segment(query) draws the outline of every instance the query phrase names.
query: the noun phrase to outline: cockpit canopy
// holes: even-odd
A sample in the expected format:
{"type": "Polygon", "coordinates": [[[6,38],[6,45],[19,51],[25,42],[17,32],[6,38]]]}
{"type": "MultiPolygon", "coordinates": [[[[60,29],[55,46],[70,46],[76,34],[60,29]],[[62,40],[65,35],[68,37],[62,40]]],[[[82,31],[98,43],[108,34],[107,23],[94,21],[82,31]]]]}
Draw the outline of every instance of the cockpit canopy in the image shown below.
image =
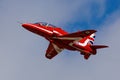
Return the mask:
{"type": "Polygon", "coordinates": [[[36,22],[38,23],[33,23],[35,24],[43,26],[47,26],[46,27],[48,26],[53,27],[57,27],[53,25],[45,22],[36,22]]]}

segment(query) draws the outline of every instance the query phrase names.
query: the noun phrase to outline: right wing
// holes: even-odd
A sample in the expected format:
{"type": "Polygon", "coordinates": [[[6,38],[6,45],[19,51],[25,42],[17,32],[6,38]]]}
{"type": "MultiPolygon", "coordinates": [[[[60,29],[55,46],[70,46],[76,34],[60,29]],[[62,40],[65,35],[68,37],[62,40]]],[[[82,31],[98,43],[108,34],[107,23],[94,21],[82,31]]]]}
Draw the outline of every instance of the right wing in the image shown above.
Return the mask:
{"type": "Polygon", "coordinates": [[[68,40],[76,40],[76,39],[85,37],[90,35],[96,32],[96,30],[84,30],[86,31],[81,31],[73,33],[67,34],[62,36],[56,37],[52,37],[55,39],[68,40]]]}
{"type": "Polygon", "coordinates": [[[61,52],[63,49],[59,48],[56,44],[50,42],[50,43],[45,55],[47,57],[45,58],[51,59],[61,52]]]}
{"type": "Polygon", "coordinates": [[[73,33],[67,34],[62,36],[54,37],[52,38],[55,39],[60,40],[66,43],[67,44],[68,44],[74,41],[78,41],[85,37],[90,35],[96,32],[96,30],[84,30],[86,31],[81,31],[73,33]]]}
{"type": "Polygon", "coordinates": [[[94,30],[83,30],[85,31],[80,31],[72,33],[66,35],[60,36],[63,37],[85,37],[90,35],[98,31],[94,30]]]}

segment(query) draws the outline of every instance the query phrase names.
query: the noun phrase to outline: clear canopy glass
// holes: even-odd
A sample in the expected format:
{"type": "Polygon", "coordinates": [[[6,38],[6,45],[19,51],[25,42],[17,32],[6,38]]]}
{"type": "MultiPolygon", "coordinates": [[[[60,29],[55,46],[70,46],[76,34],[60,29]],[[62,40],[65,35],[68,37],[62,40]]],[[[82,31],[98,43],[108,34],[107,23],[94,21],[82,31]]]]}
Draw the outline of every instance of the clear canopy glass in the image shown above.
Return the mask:
{"type": "Polygon", "coordinates": [[[53,25],[45,22],[38,22],[33,24],[38,24],[44,26],[57,27],[53,25]]]}

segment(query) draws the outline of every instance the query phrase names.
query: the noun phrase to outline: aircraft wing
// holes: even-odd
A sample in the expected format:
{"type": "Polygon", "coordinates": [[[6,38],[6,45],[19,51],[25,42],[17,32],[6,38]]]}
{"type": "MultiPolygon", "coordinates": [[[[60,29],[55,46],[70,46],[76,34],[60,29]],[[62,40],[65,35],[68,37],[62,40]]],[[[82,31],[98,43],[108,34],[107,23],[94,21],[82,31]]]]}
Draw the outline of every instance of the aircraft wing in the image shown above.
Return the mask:
{"type": "Polygon", "coordinates": [[[47,57],[45,58],[51,59],[61,52],[63,49],[59,48],[56,44],[50,42],[50,43],[47,50],[45,56],[47,57]]]}
{"type": "Polygon", "coordinates": [[[96,30],[83,30],[85,31],[74,32],[76,33],[71,33],[66,35],[55,37],[52,38],[55,39],[60,40],[66,43],[67,44],[68,44],[74,41],[78,41],[85,37],[90,35],[96,32],[96,30]]]}
{"type": "Polygon", "coordinates": [[[54,37],[54,39],[69,40],[74,40],[82,38],[90,35],[96,32],[96,30],[83,30],[85,31],[80,31],[73,33],[72,33],[65,35],[57,37],[54,37]]]}
{"type": "Polygon", "coordinates": [[[90,35],[98,31],[94,30],[83,30],[85,31],[80,31],[72,33],[62,36],[60,37],[85,37],[90,35]]]}

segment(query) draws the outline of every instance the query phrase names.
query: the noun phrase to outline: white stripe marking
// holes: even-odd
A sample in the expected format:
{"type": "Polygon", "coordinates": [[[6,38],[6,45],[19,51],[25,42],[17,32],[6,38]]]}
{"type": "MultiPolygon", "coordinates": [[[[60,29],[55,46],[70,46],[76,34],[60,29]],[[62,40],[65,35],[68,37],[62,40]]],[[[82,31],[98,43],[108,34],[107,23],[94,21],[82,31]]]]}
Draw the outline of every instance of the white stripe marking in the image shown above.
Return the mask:
{"type": "Polygon", "coordinates": [[[78,42],[76,43],[82,46],[86,46],[87,44],[90,40],[91,39],[87,39],[84,43],[78,42]]]}
{"type": "Polygon", "coordinates": [[[34,25],[34,27],[47,32],[52,34],[53,32],[43,28],[39,27],[34,25]]]}
{"type": "Polygon", "coordinates": [[[62,34],[57,31],[53,30],[53,32],[59,34],[60,35],[64,35],[62,34]]]}
{"type": "Polygon", "coordinates": [[[79,37],[52,37],[56,39],[69,40],[81,40],[83,38],[79,37]]]}
{"type": "MultiPolygon", "coordinates": [[[[86,46],[89,41],[94,41],[90,39],[88,39],[83,43],[79,42],[75,42],[78,44],[82,46],[86,46]]],[[[94,35],[95,36],[94,32],[93,34],[90,35],[90,36],[92,39],[94,35]]]]}
{"type": "Polygon", "coordinates": [[[64,49],[59,48],[56,44],[52,43],[52,44],[54,48],[57,53],[59,53],[64,49]]]}

